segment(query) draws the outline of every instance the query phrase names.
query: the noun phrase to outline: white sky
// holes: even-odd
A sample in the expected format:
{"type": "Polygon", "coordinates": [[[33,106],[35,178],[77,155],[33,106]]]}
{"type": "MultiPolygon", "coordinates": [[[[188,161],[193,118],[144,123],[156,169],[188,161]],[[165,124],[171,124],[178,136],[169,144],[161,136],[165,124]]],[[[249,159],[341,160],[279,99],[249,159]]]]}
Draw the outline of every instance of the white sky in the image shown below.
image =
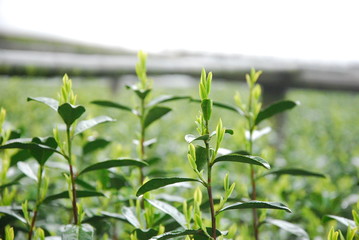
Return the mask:
{"type": "Polygon", "coordinates": [[[141,49],[150,52],[157,52],[165,50],[182,50],[251,55],[270,56],[299,59],[314,59],[336,61],[359,61],[359,0],[350,1],[342,0],[303,0],[299,1],[285,0],[265,0],[261,1],[249,0],[241,1],[223,0],[219,1],[203,0],[130,0],[126,1],[116,0],[0,0],[0,29],[15,31],[21,30],[31,33],[44,33],[69,39],[82,40],[92,43],[123,47],[135,50],[141,49]]]}

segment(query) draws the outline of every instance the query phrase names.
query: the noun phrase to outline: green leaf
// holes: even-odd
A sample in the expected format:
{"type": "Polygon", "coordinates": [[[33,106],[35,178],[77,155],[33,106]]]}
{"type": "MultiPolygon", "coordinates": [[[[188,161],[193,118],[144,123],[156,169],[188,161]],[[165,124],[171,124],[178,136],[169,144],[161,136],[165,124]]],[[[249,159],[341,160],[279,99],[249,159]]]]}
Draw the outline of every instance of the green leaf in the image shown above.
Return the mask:
{"type": "Polygon", "coordinates": [[[261,177],[269,175],[278,175],[278,176],[286,174],[288,175],[299,176],[316,177],[325,178],[327,177],[323,174],[306,170],[302,169],[290,168],[286,169],[282,169],[270,171],[260,176],[261,177]]]}
{"type": "Polygon", "coordinates": [[[156,208],[169,215],[174,219],[184,228],[186,228],[186,221],[185,216],[174,207],[163,201],[146,199],[146,201],[156,208]]]}
{"type": "MultiPolygon", "coordinates": [[[[76,196],[77,198],[94,197],[104,197],[106,196],[102,193],[93,191],[76,191],[76,196]]],[[[48,203],[55,200],[60,199],[65,199],[69,198],[69,194],[68,191],[65,191],[58,194],[51,195],[45,198],[43,202],[48,203]]]]}
{"type": "Polygon", "coordinates": [[[257,125],[262,121],[275,115],[284,111],[289,110],[293,108],[298,105],[298,102],[296,102],[288,100],[285,100],[281,101],[274,103],[261,111],[260,112],[257,117],[255,121],[256,126],[257,125]]]}
{"type": "Polygon", "coordinates": [[[258,165],[263,167],[267,169],[270,169],[270,166],[268,162],[267,162],[263,159],[257,156],[253,156],[237,154],[230,154],[228,155],[220,156],[214,160],[214,163],[221,162],[235,162],[246,163],[254,165],[258,165]]]}
{"type": "Polygon", "coordinates": [[[140,229],[136,229],[132,232],[136,234],[138,240],[147,240],[152,239],[152,237],[156,236],[158,233],[159,232],[153,229],[148,229],[144,230],[140,229]]]}
{"type": "Polygon", "coordinates": [[[100,116],[92,119],[80,121],[77,125],[75,131],[75,135],[79,134],[86,130],[95,126],[99,124],[107,122],[112,122],[117,120],[111,118],[107,116],[100,116]]]}
{"type": "Polygon", "coordinates": [[[323,221],[326,222],[330,220],[335,220],[344,225],[347,227],[351,227],[352,228],[356,227],[356,225],[354,221],[343,217],[332,215],[326,215],[323,217],[323,221]]]}
{"type": "Polygon", "coordinates": [[[196,152],[196,160],[197,170],[200,171],[204,168],[207,163],[207,159],[208,153],[206,148],[199,146],[195,146],[196,152]]]}
{"type": "MultiPolygon", "coordinates": [[[[31,155],[36,159],[39,164],[43,166],[49,158],[54,152],[50,151],[40,148],[31,148],[30,151],[31,155]]],[[[56,149],[58,145],[55,139],[52,137],[42,138],[36,137],[32,139],[32,142],[38,144],[45,146],[47,146],[52,149],[56,149]]]]}
{"type": "Polygon", "coordinates": [[[130,224],[137,228],[141,228],[141,225],[135,214],[133,209],[129,207],[123,207],[122,209],[122,213],[123,215],[127,220],[130,224]]]}
{"type": "Polygon", "coordinates": [[[42,103],[48,106],[54,110],[56,111],[58,110],[59,102],[56,100],[51,98],[43,97],[29,97],[28,96],[27,101],[34,101],[42,103]]]}
{"type": "Polygon", "coordinates": [[[204,119],[207,121],[209,121],[211,116],[213,103],[211,99],[203,99],[201,103],[201,107],[204,119]]]}
{"type": "Polygon", "coordinates": [[[96,138],[98,139],[91,140],[86,143],[83,148],[83,154],[85,155],[95,151],[99,149],[104,148],[109,144],[110,144],[110,141],[100,138],[96,138]]]}
{"type": "Polygon", "coordinates": [[[81,117],[84,112],[86,111],[84,107],[80,105],[74,106],[68,103],[65,103],[58,107],[58,112],[64,121],[67,126],[68,127],[72,125],[74,121],[81,117]]]}
{"type": "Polygon", "coordinates": [[[171,109],[167,107],[163,107],[157,106],[150,109],[145,117],[144,124],[144,128],[146,128],[152,123],[166,114],[171,111],[171,109]]]}
{"type": "Polygon", "coordinates": [[[281,203],[271,202],[256,201],[252,200],[254,201],[243,202],[239,202],[225,207],[220,210],[219,212],[236,209],[254,209],[252,208],[261,209],[275,209],[282,210],[286,211],[290,213],[291,211],[288,207],[281,203]]]}
{"type": "Polygon", "coordinates": [[[121,159],[109,160],[102,162],[97,163],[87,167],[81,171],[78,175],[80,175],[87,172],[92,171],[104,169],[108,169],[113,167],[117,167],[130,166],[144,167],[148,165],[146,162],[140,160],[124,158],[119,158],[121,159]]]}
{"type": "Polygon", "coordinates": [[[189,178],[182,178],[174,177],[172,178],[158,178],[152,179],[143,184],[138,190],[136,194],[137,197],[144,194],[144,193],[169,185],[182,182],[201,182],[197,179],[189,178]]]}
{"type": "Polygon", "coordinates": [[[126,88],[129,89],[133,90],[139,98],[144,99],[145,99],[147,95],[151,92],[151,89],[142,90],[140,89],[135,85],[130,85],[132,86],[127,85],[126,88]]]}
{"type": "MultiPolygon", "coordinates": [[[[16,209],[12,206],[0,206],[0,213],[2,213],[13,217],[26,224],[26,220],[21,216],[17,213],[16,209]]],[[[21,210],[21,207],[18,209],[21,210]]]]}
{"type": "Polygon", "coordinates": [[[19,175],[12,180],[11,180],[8,182],[2,185],[0,185],[0,190],[1,192],[4,188],[19,184],[19,182],[25,175],[23,174],[21,174],[19,175]]]}
{"type": "MultiPolygon", "coordinates": [[[[160,240],[173,239],[177,237],[189,235],[202,236],[207,240],[208,238],[208,236],[204,234],[202,229],[195,230],[189,229],[187,230],[178,230],[167,232],[163,234],[151,238],[151,240],[160,240]]],[[[217,230],[217,236],[219,236],[224,235],[224,234],[217,230]]],[[[212,228],[206,228],[206,229],[208,233],[212,232],[212,228]]]]}
{"type": "Polygon", "coordinates": [[[162,96],[157,97],[159,98],[154,99],[147,104],[147,107],[151,107],[158,104],[168,102],[177,100],[190,99],[190,97],[188,96],[176,96],[168,95],[164,95],[162,96]]]}
{"type": "Polygon", "coordinates": [[[265,223],[268,223],[276,226],[298,237],[299,239],[304,240],[308,240],[310,239],[306,231],[299,226],[286,221],[275,219],[273,219],[269,218],[265,220],[265,223]]]}
{"type": "Polygon", "coordinates": [[[197,137],[191,134],[187,134],[186,136],[185,134],[185,139],[187,142],[188,143],[192,143],[193,141],[202,140],[207,140],[209,139],[209,135],[207,134],[197,137]]]}
{"type": "Polygon", "coordinates": [[[18,162],[17,165],[18,169],[24,174],[28,177],[32,179],[36,182],[38,182],[38,180],[37,175],[33,172],[31,168],[27,162],[18,162]]]}
{"type": "Polygon", "coordinates": [[[81,224],[80,226],[78,225],[65,225],[61,232],[61,239],[68,240],[93,240],[94,238],[94,234],[95,230],[94,229],[91,225],[87,224],[81,224]]]}
{"type": "Polygon", "coordinates": [[[90,103],[105,107],[116,108],[122,110],[128,111],[130,112],[134,112],[132,111],[134,110],[129,107],[124,105],[109,101],[101,100],[96,100],[98,101],[93,101],[90,103]]]}
{"type": "MultiPolygon", "coordinates": [[[[233,112],[237,113],[242,116],[245,116],[245,113],[240,109],[234,106],[223,103],[217,102],[218,101],[213,101],[213,106],[221,108],[232,111],[233,112]]],[[[200,103],[202,101],[198,99],[191,99],[191,102],[196,102],[200,103]]]]}

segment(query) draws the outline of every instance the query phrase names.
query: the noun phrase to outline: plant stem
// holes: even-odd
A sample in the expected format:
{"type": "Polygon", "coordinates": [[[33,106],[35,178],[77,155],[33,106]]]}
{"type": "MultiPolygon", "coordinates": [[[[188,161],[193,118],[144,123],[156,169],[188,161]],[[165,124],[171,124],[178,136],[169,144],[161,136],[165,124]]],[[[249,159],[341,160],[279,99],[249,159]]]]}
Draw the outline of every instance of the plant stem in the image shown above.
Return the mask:
{"type": "Polygon", "coordinates": [[[75,178],[73,170],[72,161],[72,149],[70,131],[70,127],[67,127],[66,133],[67,133],[68,152],[68,158],[70,173],[72,188],[72,204],[74,219],[74,224],[77,225],[78,223],[78,213],[76,199],[76,189],[75,178]]]}
{"type": "Polygon", "coordinates": [[[31,240],[37,217],[39,206],[40,208],[41,202],[41,191],[42,179],[43,167],[44,166],[40,165],[38,176],[39,180],[38,178],[37,194],[37,198],[36,203],[34,210],[34,213],[32,218],[30,227],[28,235],[28,240],[31,240]]]}
{"type": "MultiPolygon", "coordinates": [[[[141,123],[141,128],[140,145],[140,158],[143,162],[145,159],[145,148],[144,144],[145,140],[145,128],[144,123],[145,119],[144,114],[145,116],[145,100],[143,99],[141,99],[141,119],[140,117],[141,123]]],[[[144,181],[144,178],[143,167],[140,167],[140,185],[142,185],[144,181]]]]}

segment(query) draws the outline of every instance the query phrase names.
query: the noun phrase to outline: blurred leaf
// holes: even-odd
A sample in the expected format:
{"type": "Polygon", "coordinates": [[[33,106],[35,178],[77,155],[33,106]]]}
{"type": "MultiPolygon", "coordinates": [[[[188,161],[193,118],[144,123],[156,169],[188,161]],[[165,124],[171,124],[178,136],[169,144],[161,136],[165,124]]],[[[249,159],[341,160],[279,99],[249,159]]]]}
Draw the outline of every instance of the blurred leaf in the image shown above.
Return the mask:
{"type": "Polygon", "coordinates": [[[87,167],[81,171],[78,175],[78,176],[82,174],[87,172],[92,171],[103,169],[108,169],[113,167],[117,167],[130,166],[144,167],[148,165],[146,162],[134,159],[122,158],[114,160],[109,160],[102,162],[97,163],[87,167]]]}
{"type": "Polygon", "coordinates": [[[282,169],[270,171],[258,177],[258,178],[261,177],[269,175],[278,175],[278,176],[286,174],[288,175],[299,176],[316,177],[325,178],[327,177],[323,174],[310,171],[302,169],[290,168],[286,169],[282,169]]]}
{"type": "Polygon", "coordinates": [[[95,187],[91,185],[85,181],[79,178],[76,178],[75,182],[80,186],[81,186],[86,189],[93,191],[96,191],[96,187],[95,187]]]}
{"type": "Polygon", "coordinates": [[[310,239],[306,231],[299,226],[286,221],[275,219],[273,219],[269,218],[265,220],[265,223],[268,223],[276,226],[298,237],[299,239],[304,240],[308,240],[310,239]]]}
{"type": "MultiPolygon", "coordinates": [[[[77,198],[94,197],[104,197],[106,196],[102,193],[93,191],[76,191],[76,196],[77,198]]],[[[65,191],[58,194],[51,195],[45,198],[43,202],[48,203],[54,200],[61,199],[65,199],[69,198],[69,194],[68,191],[65,191]]]]}
{"type": "Polygon", "coordinates": [[[235,162],[246,163],[254,165],[258,165],[263,167],[267,169],[270,169],[270,166],[268,162],[267,162],[263,159],[257,156],[253,156],[236,154],[231,154],[227,155],[224,155],[219,157],[214,160],[214,163],[221,162],[235,162]]]}
{"type": "Polygon", "coordinates": [[[42,103],[48,106],[54,110],[56,111],[58,110],[59,102],[56,100],[51,98],[43,97],[29,97],[28,96],[27,101],[34,101],[42,103]]]}
{"type": "Polygon", "coordinates": [[[65,103],[58,107],[58,112],[68,127],[72,125],[74,121],[81,117],[84,112],[86,111],[84,107],[80,105],[74,106],[68,103],[65,103]]]}
{"type": "Polygon", "coordinates": [[[169,215],[174,219],[184,228],[186,228],[186,220],[183,214],[177,210],[178,209],[174,207],[165,202],[157,200],[146,199],[146,201],[150,203],[153,206],[165,213],[169,215]]]}
{"type": "Polygon", "coordinates": [[[186,136],[185,134],[185,139],[187,142],[188,143],[192,143],[193,141],[202,140],[207,140],[209,139],[209,135],[208,134],[197,137],[191,134],[187,134],[186,136]]]}
{"type": "Polygon", "coordinates": [[[126,88],[129,89],[133,90],[139,98],[144,99],[145,99],[147,95],[151,92],[151,89],[142,90],[140,89],[135,85],[127,85],[126,88]]]}
{"type": "Polygon", "coordinates": [[[17,176],[12,180],[11,180],[8,182],[2,185],[0,185],[0,191],[1,191],[5,188],[13,185],[17,185],[21,179],[26,175],[23,174],[21,174],[17,176]]]}
{"type": "Polygon", "coordinates": [[[242,202],[236,203],[225,207],[220,210],[219,212],[236,209],[254,209],[252,208],[260,209],[264,208],[265,209],[273,209],[284,210],[290,213],[291,213],[291,211],[288,207],[281,203],[271,202],[256,201],[252,200],[254,201],[242,202]]]}
{"type": "Polygon", "coordinates": [[[143,240],[147,240],[152,239],[152,237],[156,236],[158,233],[159,232],[153,229],[149,229],[143,230],[138,228],[134,230],[133,233],[136,233],[137,239],[140,240],[140,239],[143,240]]]}
{"type": "Polygon", "coordinates": [[[154,99],[147,104],[147,107],[149,107],[162,103],[178,100],[189,99],[191,98],[188,96],[174,96],[168,95],[164,95],[162,96],[157,97],[159,98],[154,99]]]}
{"type": "MultiPolygon", "coordinates": [[[[36,159],[39,164],[43,166],[49,158],[54,152],[49,151],[44,149],[38,148],[33,148],[35,149],[30,149],[31,155],[36,159]]],[[[32,142],[35,143],[45,146],[47,146],[52,149],[56,149],[58,145],[55,139],[52,137],[42,138],[36,137],[32,139],[32,142]]]]}
{"type": "Polygon", "coordinates": [[[91,141],[89,141],[84,145],[83,150],[83,154],[85,155],[102,148],[106,147],[110,142],[110,141],[100,138],[98,138],[91,141]]]}
{"type": "Polygon", "coordinates": [[[145,193],[162,187],[173,184],[183,182],[201,182],[197,179],[189,178],[182,178],[174,177],[172,178],[158,178],[152,179],[142,185],[138,190],[136,194],[137,197],[145,193]]]}
{"type": "Polygon", "coordinates": [[[356,226],[354,221],[343,217],[332,215],[326,215],[323,217],[323,221],[326,222],[330,220],[335,220],[344,225],[347,227],[355,228],[356,226]]]}
{"type": "Polygon", "coordinates": [[[288,100],[284,100],[282,101],[281,101],[274,103],[261,111],[260,112],[257,117],[255,121],[256,126],[257,125],[262,121],[275,115],[284,111],[289,110],[295,107],[299,103],[292,101],[288,100]]]}
{"type": "Polygon", "coordinates": [[[28,177],[32,179],[36,182],[38,182],[38,180],[37,176],[32,170],[28,163],[24,162],[19,162],[18,161],[17,166],[21,172],[27,176],[28,177]]]}
{"type": "Polygon", "coordinates": [[[97,117],[92,119],[80,121],[77,125],[75,131],[75,135],[79,134],[86,130],[95,126],[99,124],[107,122],[112,122],[117,120],[111,118],[107,116],[99,116],[97,117]]]}
{"type": "MultiPolygon", "coordinates": [[[[244,112],[240,109],[234,106],[223,103],[217,102],[218,101],[213,101],[213,106],[219,107],[224,109],[232,111],[241,115],[241,116],[245,116],[244,112]]],[[[202,101],[198,99],[191,99],[191,102],[196,102],[200,103],[202,101]]]]}
{"type": "Polygon", "coordinates": [[[126,218],[128,222],[136,228],[141,228],[141,225],[135,214],[132,209],[133,208],[127,207],[123,207],[122,209],[122,213],[125,218],[126,218]]]}
{"type": "Polygon", "coordinates": [[[16,162],[24,161],[32,157],[31,156],[31,155],[29,151],[25,149],[23,149],[16,152],[16,153],[11,156],[11,160],[10,167],[15,165],[18,163],[16,162]]]}
{"type": "Polygon", "coordinates": [[[93,101],[90,103],[105,107],[116,108],[122,110],[128,111],[130,112],[134,112],[132,111],[134,110],[129,107],[124,105],[109,101],[104,101],[96,100],[98,101],[93,101]]]}
{"type": "Polygon", "coordinates": [[[9,139],[7,140],[10,140],[17,139],[21,137],[21,131],[19,130],[12,130],[10,133],[9,139]]]}
{"type": "Polygon", "coordinates": [[[80,225],[67,225],[62,229],[61,238],[61,239],[68,240],[93,240],[95,230],[94,229],[91,225],[87,224],[82,224],[80,225]]]}
{"type": "MultiPolygon", "coordinates": [[[[204,240],[208,240],[208,236],[203,233],[203,230],[200,229],[196,230],[188,229],[190,230],[177,230],[165,233],[151,238],[151,240],[160,240],[173,239],[177,237],[189,235],[202,236],[204,240]]],[[[220,236],[225,234],[217,230],[217,236],[220,236]]],[[[212,232],[212,228],[206,228],[207,232],[210,233],[212,232]]],[[[203,239],[201,238],[194,238],[199,240],[203,239]]]]}
{"type": "MultiPolygon", "coordinates": [[[[10,206],[0,206],[0,213],[2,213],[13,217],[26,224],[26,220],[21,216],[14,210],[14,207],[10,206]]],[[[22,207],[18,208],[21,209],[21,208],[22,207]]]]}
{"type": "Polygon", "coordinates": [[[144,124],[144,128],[146,128],[152,123],[158,119],[159,119],[166,114],[171,111],[171,109],[167,107],[161,107],[157,106],[150,109],[145,117],[144,124]]]}

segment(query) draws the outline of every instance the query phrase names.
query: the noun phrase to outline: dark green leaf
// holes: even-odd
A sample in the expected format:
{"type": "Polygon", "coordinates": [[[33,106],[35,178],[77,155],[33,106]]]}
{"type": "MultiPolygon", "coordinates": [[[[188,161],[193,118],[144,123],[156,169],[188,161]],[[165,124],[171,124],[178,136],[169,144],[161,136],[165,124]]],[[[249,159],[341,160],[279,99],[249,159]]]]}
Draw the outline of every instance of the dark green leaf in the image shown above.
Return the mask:
{"type": "Polygon", "coordinates": [[[81,117],[84,112],[86,111],[84,107],[80,105],[74,106],[68,103],[65,103],[60,106],[59,106],[57,111],[64,121],[67,126],[68,127],[72,125],[74,121],[81,117]]]}
{"type": "Polygon", "coordinates": [[[107,116],[100,116],[92,119],[80,121],[77,125],[75,131],[75,135],[79,134],[86,130],[95,126],[99,124],[107,122],[112,122],[117,120],[111,118],[107,116]]]}
{"type": "Polygon", "coordinates": [[[291,211],[288,207],[281,203],[272,202],[254,201],[249,201],[247,202],[241,202],[230,205],[223,208],[218,212],[220,212],[236,209],[254,209],[252,208],[261,209],[274,209],[283,210],[288,212],[292,212],[291,211]]]}
{"type": "Polygon", "coordinates": [[[298,237],[302,240],[309,240],[309,237],[306,231],[299,226],[286,221],[275,219],[271,219],[269,218],[265,220],[265,223],[268,223],[276,226],[298,237]]]}
{"type": "MultiPolygon", "coordinates": [[[[36,159],[39,164],[43,166],[49,158],[54,152],[39,148],[31,148],[30,151],[31,155],[36,159]]],[[[45,146],[47,146],[52,149],[56,149],[58,145],[55,139],[52,137],[42,138],[36,137],[32,139],[32,142],[38,144],[45,146]]]]}
{"type": "Polygon", "coordinates": [[[146,199],[146,201],[150,203],[153,206],[165,213],[169,215],[184,228],[186,228],[186,221],[185,216],[174,207],[165,202],[160,201],[158,200],[150,199],[146,199]]]}
{"type": "Polygon", "coordinates": [[[83,154],[85,155],[102,148],[106,147],[106,146],[111,142],[105,139],[98,138],[90,141],[85,144],[83,148],[83,154]]]}
{"type": "Polygon", "coordinates": [[[285,100],[281,101],[274,103],[263,110],[259,113],[255,121],[256,126],[257,125],[262,121],[275,115],[284,111],[289,110],[295,107],[299,103],[292,101],[288,100],[285,100]]]}
{"type": "Polygon", "coordinates": [[[140,89],[135,85],[130,85],[132,86],[127,85],[126,88],[129,89],[133,90],[139,98],[144,99],[145,99],[147,95],[151,92],[151,89],[142,90],[140,89]]]}
{"type": "Polygon", "coordinates": [[[134,159],[122,158],[118,158],[120,159],[110,160],[109,160],[102,162],[97,163],[90,166],[89,166],[81,171],[78,175],[91,171],[103,169],[108,169],[113,167],[117,167],[130,166],[144,167],[148,165],[146,162],[134,159]]]}
{"type": "Polygon", "coordinates": [[[206,148],[199,146],[195,146],[196,152],[196,160],[197,170],[200,171],[204,168],[207,163],[208,153],[206,148]]]}
{"type": "Polygon", "coordinates": [[[149,107],[162,103],[178,100],[186,99],[190,99],[190,97],[188,96],[174,96],[168,95],[164,95],[162,96],[157,97],[159,98],[154,99],[148,103],[147,107],[149,107]]]}
{"type": "Polygon", "coordinates": [[[128,111],[130,112],[134,112],[132,111],[134,110],[129,107],[124,105],[109,101],[104,101],[96,100],[98,101],[93,101],[90,103],[105,107],[116,108],[122,110],[128,111]]]}
{"type": "MultiPolygon", "coordinates": [[[[0,206],[0,213],[1,213],[12,216],[13,217],[17,219],[26,224],[26,220],[21,216],[17,213],[18,212],[14,210],[14,207],[10,206],[0,206]]],[[[19,209],[21,209],[20,207],[19,209]]]]}
{"type": "Polygon", "coordinates": [[[14,155],[11,156],[11,161],[10,166],[13,166],[17,164],[17,162],[24,161],[25,161],[30,158],[31,158],[31,155],[29,151],[25,149],[17,151],[14,155]]]}
{"type": "Polygon", "coordinates": [[[142,195],[147,192],[163,187],[169,185],[182,182],[201,182],[197,179],[189,178],[180,178],[174,177],[172,178],[158,178],[152,179],[142,185],[138,190],[136,194],[136,196],[138,196],[142,195]]]}
{"type": "MultiPolygon", "coordinates": [[[[199,229],[197,230],[187,229],[189,230],[177,230],[165,233],[151,238],[151,240],[160,240],[173,239],[177,237],[189,235],[201,236],[204,238],[202,239],[208,240],[207,234],[206,236],[203,231],[204,230],[199,229]]],[[[207,233],[211,233],[212,232],[212,228],[206,228],[207,233]]],[[[224,234],[217,230],[217,236],[219,236],[224,235],[224,234]]]]}
{"type": "Polygon", "coordinates": [[[335,220],[344,225],[347,227],[351,227],[352,228],[356,227],[356,225],[354,221],[353,220],[338,216],[332,215],[325,215],[323,218],[324,222],[326,222],[330,220],[335,220]]]}
{"type": "Polygon", "coordinates": [[[163,107],[157,106],[150,109],[145,117],[144,124],[144,128],[146,128],[152,123],[166,114],[171,111],[171,109],[167,107],[163,107]]]}
{"type": "Polygon", "coordinates": [[[190,143],[194,141],[201,140],[207,140],[209,139],[209,135],[208,134],[197,137],[191,134],[187,134],[186,136],[185,134],[185,140],[189,143],[190,143]]]}
{"type": "Polygon", "coordinates": [[[146,240],[153,239],[152,237],[156,236],[158,232],[159,231],[157,231],[153,229],[149,229],[143,230],[138,228],[134,230],[133,233],[136,233],[137,239],[146,240]]]}
{"type": "MultiPolygon", "coordinates": [[[[93,191],[76,191],[76,196],[77,198],[94,197],[104,197],[106,196],[102,193],[93,191]]],[[[46,203],[59,199],[65,199],[69,198],[69,194],[68,191],[65,191],[58,194],[51,195],[45,198],[44,201],[46,203]]]]}
{"type": "Polygon", "coordinates": [[[258,165],[263,167],[267,169],[270,169],[270,166],[268,162],[267,162],[263,159],[257,156],[253,156],[236,154],[230,154],[228,155],[220,156],[214,160],[214,163],[221,162],[237,162],[246,163],[254,165],[258,165]]]}
{"type": "Polygon", "coordinates": [[[211,99],[203,99],[201,102],[201,107],[204,119],[207,121],[209,121],[212,113],[212,109],[213,103],[211,99]]]}
{"type": "Polygon", "coordinates": [[[135,214],[133,209],[129,207],[123,207],[122,209],[122,213],[123,215],[127,220],[130,224],[137,228],[141,228],[141,225],[135,214]]]}
{"type": "Polygon", "coordinates": [[[43,97],[29,97],[28,96],[27,101],[34,101],[42,103],[48,106],[54,110],[57,111],[58,109],[59,104],[57,100],[51,98],[43,97]]]}
{"type": "Polygon", "coordinates": [[[94,229],[91,225],[87,224],[82,224],[80,225],[67,225],[62,229],[61,238],[61,239],[72,240],[93,240],[95,230],[94,229]]]}
{"type": "Polygon", "coordinates": [[[10,133],[9,139],[7,140],[11,140],[20,138],[21,134],[21,131],[19,130],[12,130],[10,133]]]}
{"type": "Polygon", "coordinates": [[[325,178],[327,177],[323,174],[310,171],[302,169],[298,169],[292,168],[290,169],[284,169],[274,170],[266,173],[261,176],[260,177],[268,175],[278,175],[278,176],[286,174],[288,175],[299,176],[316,177],[325,178]]]}
{"type": "Polygon", "coordinates": [[[75,182],[80,186],[88,190],[95,191],[96,191],[96,187],[95,187],[91,185],[85,181],[79,178],[76,178],[75,182]]]}

